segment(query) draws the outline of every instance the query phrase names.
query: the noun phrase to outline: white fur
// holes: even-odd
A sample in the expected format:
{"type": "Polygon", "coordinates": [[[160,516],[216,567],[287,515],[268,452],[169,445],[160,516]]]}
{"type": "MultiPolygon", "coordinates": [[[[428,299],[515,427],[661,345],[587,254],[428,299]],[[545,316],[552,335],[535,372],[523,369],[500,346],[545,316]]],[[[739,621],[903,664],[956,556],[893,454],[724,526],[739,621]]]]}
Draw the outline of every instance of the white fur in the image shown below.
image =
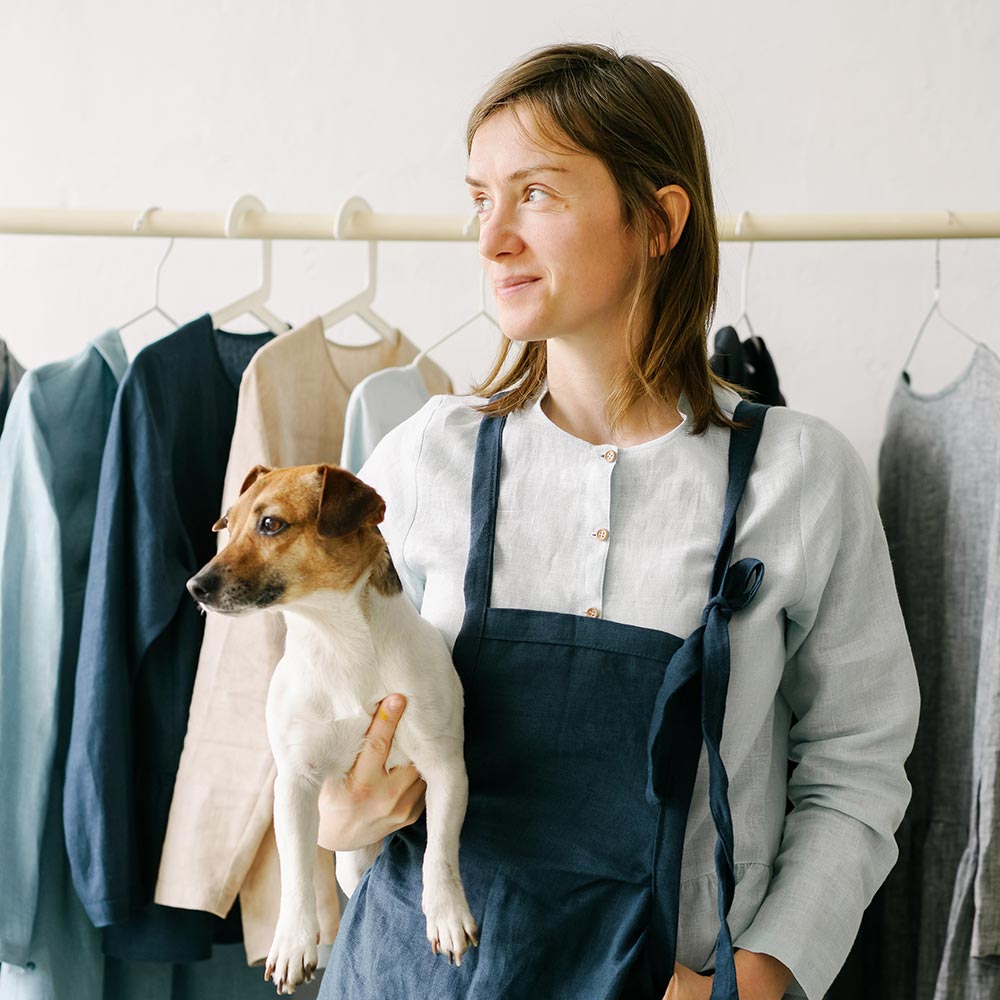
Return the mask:
{"type": "MultiPolygon", "coordinates": [[[[395,732],[387,769],[412,761],[426,782],[427,846],[424,859],[422,904],[431,946],[459,962],[477,933],[459,877],[458,842],[467,803],[467,782],[463,754],[463,690],[442,635],[420,616],[403,593],[386,596],[367,584],[367,572],[350,592],[322,590],[281,606],[287,625],[285,652],[270,681],[266,710],[268,736],[277,766],[274,818],[281,873],[280,914],[267,962],[280,993],[309,978],[316,963],[318,927],[312,877],[318,829],[318,794],[326,777],[342,781],[355,762],[378,702],[392,691],[404,694],[408,702],[395,732]]],[[[382,847],[376,844],[355,852],[337,854],[337,878],[349,896],[382,847]]]]}

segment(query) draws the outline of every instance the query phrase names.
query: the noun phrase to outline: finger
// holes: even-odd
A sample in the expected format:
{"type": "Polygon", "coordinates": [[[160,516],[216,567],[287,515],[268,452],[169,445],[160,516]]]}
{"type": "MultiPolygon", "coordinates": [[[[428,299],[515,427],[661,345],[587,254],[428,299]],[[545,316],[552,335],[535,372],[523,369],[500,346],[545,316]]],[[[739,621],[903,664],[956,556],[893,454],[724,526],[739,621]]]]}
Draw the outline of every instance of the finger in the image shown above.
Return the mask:
{"type": "Polygon", "coordinates": [[[364,744],[352,770],[352,778],[356,783],[371,784],[385,777],[385,763],[389,754],[395,729],[406,703],[405,697],[400,694],[390,694],[383,699],[376,711],[366,734],[364,744]]]}

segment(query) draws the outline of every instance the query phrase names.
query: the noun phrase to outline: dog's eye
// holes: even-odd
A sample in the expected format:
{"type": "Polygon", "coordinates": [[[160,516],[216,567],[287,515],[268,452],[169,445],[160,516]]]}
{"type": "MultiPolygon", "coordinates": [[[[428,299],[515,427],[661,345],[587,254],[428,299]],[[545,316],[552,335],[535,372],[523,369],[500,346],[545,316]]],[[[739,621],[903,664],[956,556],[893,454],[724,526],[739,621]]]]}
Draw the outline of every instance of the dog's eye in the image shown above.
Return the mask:
{"type": "Polygon", "coordinates": [[[287,523],[278,518],[271,516],[263,516],[258,525],[258,530],[263,534],[272,536],[281,532],[287,525],[287,523]]]}

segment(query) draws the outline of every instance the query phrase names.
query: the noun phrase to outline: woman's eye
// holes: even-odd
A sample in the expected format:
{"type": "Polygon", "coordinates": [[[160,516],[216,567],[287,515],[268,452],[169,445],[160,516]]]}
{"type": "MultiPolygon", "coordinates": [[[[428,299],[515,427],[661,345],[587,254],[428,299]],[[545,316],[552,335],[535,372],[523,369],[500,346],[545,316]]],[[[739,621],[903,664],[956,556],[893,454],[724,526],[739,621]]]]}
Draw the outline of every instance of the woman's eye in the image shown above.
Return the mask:
{"type": "Polygon", "coordinates": [[[481,213],[486,210],[486,206],[484,206],[483,202],[489,202],[489,199],[485,196],[481,196],[472,200],[477,211],[481,213]]]}
{"type": "Polygon", "coordinates": [[[259,530],[262,534],[269,535],[275,535],[287,527],[287,523],[278,518],[271,516],[264,516],[259,523],[259,530]]]}
{"type": "Polygon", "coordinates": [[[527,193],[528,193],[529,199],[531,194],[538,194],[542,195],[546,198],[549,197],[549,193],[542,189],[536,188],[530,188],[527,193]]]}

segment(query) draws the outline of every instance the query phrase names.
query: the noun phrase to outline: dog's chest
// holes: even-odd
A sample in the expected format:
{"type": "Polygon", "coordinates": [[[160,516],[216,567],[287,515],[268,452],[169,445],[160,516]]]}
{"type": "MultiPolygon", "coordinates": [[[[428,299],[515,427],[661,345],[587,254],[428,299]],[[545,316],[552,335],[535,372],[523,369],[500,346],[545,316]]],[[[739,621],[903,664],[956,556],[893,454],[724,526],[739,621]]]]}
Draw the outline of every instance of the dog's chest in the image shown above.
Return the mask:
{"type": "Polygon", "coordinates": [[[275,756],[298,768],[313,770],[337,769],[354,762],[379,700],[387,693],[370,658],[356,655],[348,659],[290,642],[272,677],[267,702],[268,734],[275,756]]]}

